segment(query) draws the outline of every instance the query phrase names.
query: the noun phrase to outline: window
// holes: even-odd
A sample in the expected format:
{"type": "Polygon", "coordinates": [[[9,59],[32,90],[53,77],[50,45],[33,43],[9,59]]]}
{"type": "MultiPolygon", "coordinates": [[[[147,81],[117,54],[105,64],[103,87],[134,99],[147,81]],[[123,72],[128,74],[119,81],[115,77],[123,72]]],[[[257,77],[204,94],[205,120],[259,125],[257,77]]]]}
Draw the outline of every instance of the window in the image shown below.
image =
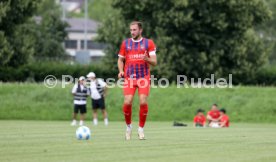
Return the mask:
{"type": "MultiPolygon", "coordinates": [[[[101,43],[94,42],[90,40],[88,40],[87,43],[87,49],[104,49],[105,48],[105,44],[101,43]]],[[[84,49],[84,40],[81,40],[81,49],[84,49]]]]}
{"type": "Polygon", "coordinates": [[[65,43],[65,48],[68,49],[77,49],[77,40],[66,40],[65,43]]]}

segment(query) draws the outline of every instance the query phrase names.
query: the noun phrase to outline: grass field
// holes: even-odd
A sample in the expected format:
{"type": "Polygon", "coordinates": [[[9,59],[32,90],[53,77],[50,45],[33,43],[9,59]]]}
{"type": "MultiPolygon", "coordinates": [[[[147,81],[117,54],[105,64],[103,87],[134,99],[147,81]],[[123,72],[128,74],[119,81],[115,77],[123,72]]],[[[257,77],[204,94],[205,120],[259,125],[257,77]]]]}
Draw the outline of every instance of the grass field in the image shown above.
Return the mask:
{"type": "MultiPolygon", "coordinates": [[[[276,99],[276,87],[247,87],[239,86],[232,88],[220,89],[216,88],[212,89],[204,88],[177,88],[173,85],[164,89],[160,88],[154,89],[152,87],[149,98],[149,121],[171,121],[176,120],[183,121],[191,121],[197,109],[202,108],[208,111],[213,103],[217,103],[221,107],[226,108],[230,117],[232,122],[249,122],[276,123],[276,99]]],[[[0,83],[0,119],[13,119],[36,120],[70,120],[73,107],[73,98],[71,94],[71,89],[73,85],[68,85],[62,89],[60,84],[54,89],[46,88],[43,84],[29,83],[0,83]]],[[[113,88],[108,90],[108,95],[106,99],[106,104],[109,115],[109,119],[113,121],[123,121],[122,109],[123,97],[122,90],[119,88],[113,88]]],[[[133,116],[136,121],[138,117],[138,110],[139,106],[136,93],[133,110],[136,115],[133,116]]],[[[91,120],[91,102],[88,98],[88,113],[87,117],[91,120]]]]}
{"type": "Polygon", "coordinates": [[[86,123],[92,129],[92,139],[88,141],[79,141],[75,139],[75,133],[76,127],[71,127],[69,121],[24,121],[0,120],[0,162],[12,161],[45,162],[64,161],[68,162],[73,161],[81,161],[124,162],[135,161],[158,162],[177,162],[181,161],[194,162],[210,161],[215,162],[271,162],[276,161],[276,124],[232,124],[231,128],[225,129],[198,128],[186,127],[172,127],[172,122],[149,122],[145,129],[147,140],[139,141],[136,135],[136,128],[134,128],[133,135],[132,141],[124,141],[124,133],[125,127],[123,122],[111,122],[109,126],[105,127],[102,122],[96,127],[90,123],[86,123]]]}

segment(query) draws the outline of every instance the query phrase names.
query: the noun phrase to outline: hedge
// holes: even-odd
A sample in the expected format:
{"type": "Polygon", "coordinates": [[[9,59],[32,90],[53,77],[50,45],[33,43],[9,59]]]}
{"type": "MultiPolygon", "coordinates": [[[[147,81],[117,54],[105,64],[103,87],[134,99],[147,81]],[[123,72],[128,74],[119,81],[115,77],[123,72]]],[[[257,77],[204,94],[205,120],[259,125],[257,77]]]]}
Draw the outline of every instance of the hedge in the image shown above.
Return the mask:
{"type": "MultiPolygon", "coordinates": [[[[5,82],[20,82],[31,81],[40,82],[44,80],[47,75],[54,75],[57,79],[62,79],[62,75],[70,75],[76,78],[80,76],[84,76],[91,71],[96,73],[97,77],[104,78],[117,78],[117,69],[110,69],[103,64],[96,64],[88,65],[72,64],[74,65],[58,62],[44,62],[40,63],[34,63],[25,65],[18,68],[6,67],[0,67],[0,81],[5,82]]],[[[262,68],[256,72],[255,76],[252,76],[252,78],[246,78],[235,76],[233,76],[233,83],[243,85],[253,85],[276,86],[276,67],[270,66],[262,68]]],[[[157,71],[153,73],[158,76],[157,71]]]]}
{"type": "Polygon", "coordinates": [[[43,81],[46,76],[49,75],[53,75],[58,79],[62,79],[62,75],[70,75],[76,78],[80,76],[85,76],[90,72],[92,71],[96,73],[97,77],[104,78],[111,77],[115,77],[117,72],[117,69],[108,69],[104,66],[102,64],[88,65],[83,65],[75,64],[73,65],[55,62],[47,62],[45,63],[40,63],[35,64],[35,63],[22,66],[18,68],[4,67],[0,67],[0,81],[5,82],[16,82],[33,81],[38,82],[43,81]]]}

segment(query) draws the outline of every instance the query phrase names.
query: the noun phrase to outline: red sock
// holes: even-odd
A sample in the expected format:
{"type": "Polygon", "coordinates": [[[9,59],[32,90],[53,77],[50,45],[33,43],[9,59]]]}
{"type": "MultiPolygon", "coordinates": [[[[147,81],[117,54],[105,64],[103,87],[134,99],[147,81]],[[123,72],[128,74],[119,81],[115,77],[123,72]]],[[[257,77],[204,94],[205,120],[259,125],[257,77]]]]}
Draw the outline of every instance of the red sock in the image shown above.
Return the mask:
{"type": "Polygon", "coordinates": [[[144,105],[140,105],[140,109],[139,118],[140,116],[139,122],[139,126],[143,128],[145,124],[148,112],[148,105],[146,104],[142,104],[144,105]]]}
{"type": "Polygon", "coordinates": [[[131,124],[132,109],[132,105],[124,104],[123,107],[123,112],[125,117],[125,121],[127,125],[131,124]]]}

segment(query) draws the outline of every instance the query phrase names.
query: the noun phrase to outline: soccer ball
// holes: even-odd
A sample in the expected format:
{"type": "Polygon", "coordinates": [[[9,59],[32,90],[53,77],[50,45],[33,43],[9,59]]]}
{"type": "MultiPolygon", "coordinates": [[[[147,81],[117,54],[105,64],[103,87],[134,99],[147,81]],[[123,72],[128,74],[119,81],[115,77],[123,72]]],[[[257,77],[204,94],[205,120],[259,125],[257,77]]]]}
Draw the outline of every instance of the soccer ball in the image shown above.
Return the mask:
{"type": "Polygon", "coordinates": [[[91,136],[91,133],[89,128],[85,126],[79,126],[81,127],[77,128],[76,133],[76,138],[79,140],[89,140],[91,136]]]}

